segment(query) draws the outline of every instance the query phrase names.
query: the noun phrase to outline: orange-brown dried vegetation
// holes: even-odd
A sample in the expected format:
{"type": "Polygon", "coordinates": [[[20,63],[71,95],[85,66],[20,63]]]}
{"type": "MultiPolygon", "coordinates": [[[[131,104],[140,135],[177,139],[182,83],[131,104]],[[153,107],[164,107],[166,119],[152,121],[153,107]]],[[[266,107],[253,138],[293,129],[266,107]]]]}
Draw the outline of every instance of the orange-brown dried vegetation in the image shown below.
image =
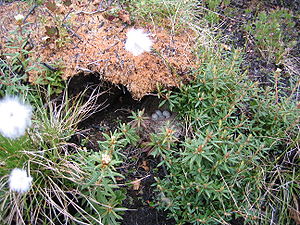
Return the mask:
{"type": "MultiPolygon", "coordinates": [[[[28,24],[23,25],[23,29],[29,29],[31,33],[29,39],[33,46],[31,57],[33,59],[31,65],[37,68],[42,68],[41,62],[58,65],[65,79],[80,73],[98,72],[100,78],[116,84],[125,85],[135,98],[140,98],[156,89],[157,85],[168,86],[178,86],[184,74],[191,72],[196,66],[196,59],[192,52],[196,34],[191,29],[183,29],[174,34],[160,26],[142,21],[131,21],[129,13],[120,9],[116,15],[110,15],[106,12],[113,6],[99,10],[103,1],[73,1],[71,6],[59,5],[54,13],[45,6],[38,6],[27,20],[28,24]],[[139,28],[150,33],[149,37],[154,41],[153,46],[159,54],[152,52],[134,56],[125,50],[126,33],[132,27],[139,28]],[[58,28],[58,33],[50,38],[45,26],[58,28]]],[[[20,2],[0,6],[1,42],[4,46],[9,32],[17,27],[14,21],[14,16],[20,13],[26,16],[31,8],[26,4],[20,2]]],[[[29,70],[29,81],[33,82],[41,76],[45,76],[41,70],[29,70]]],[[[1,50],[9,51],[7,48],[1,50]]],[[[165,23],[168,23],[167,17],[165,23]]]]}

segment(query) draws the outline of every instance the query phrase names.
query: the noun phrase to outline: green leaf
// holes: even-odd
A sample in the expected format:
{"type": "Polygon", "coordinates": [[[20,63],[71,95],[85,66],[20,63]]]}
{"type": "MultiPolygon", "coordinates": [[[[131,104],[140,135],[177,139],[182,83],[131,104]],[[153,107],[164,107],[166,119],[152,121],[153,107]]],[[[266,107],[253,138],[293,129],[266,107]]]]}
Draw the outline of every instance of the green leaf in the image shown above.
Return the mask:
{"type": "Polygon", "coordinates": [[[59,31],[57,27],[55,26],[45,26],[46,31],[45,34],[50,37],[55,37],[59,36],[59,31]]]}
{"type": "Polygon", "coordinates": [[[72,4],[72,0],[63,0],[63,4],[68,7],[72,4]]]}

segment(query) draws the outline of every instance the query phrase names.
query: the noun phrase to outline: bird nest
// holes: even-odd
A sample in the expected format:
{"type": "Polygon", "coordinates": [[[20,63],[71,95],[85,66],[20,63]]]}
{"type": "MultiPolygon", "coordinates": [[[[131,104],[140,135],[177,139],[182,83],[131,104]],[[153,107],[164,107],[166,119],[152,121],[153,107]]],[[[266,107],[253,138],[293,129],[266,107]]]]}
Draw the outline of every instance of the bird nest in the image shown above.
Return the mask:
{"type": "MultiPolygon", "coordinates": [[[[9,41],[8,36],[12,37],[23,36],[27,41],[26,45],[20,45],[18,49],[2,48],[1,54],[14,51],[22,52],[26,47],[29,52],[25,58],[30,58],[27,72],[30,82],[34,83],[45,78],[47,70],[60,71],[62,79],[67,79],[80,73],[98,73],[101,79],[126,86],[134,98],[138,99],[156,90],[158,86],[178,86],[183,78],[194,70],[196,66],[196,57],[192,52],[195,41],[195,33],[191,29],[185,28],[172,32],[164,26],[140,20],[132,20],[130,13],[118,6],[105,6],[103,1],[85,1],[73,0],[72,2],[64,0],[64,4],[58,4],[53,1],[48,1],[43,5],[32,8],[25,3],[17,2],[0,6],[1,42],[4,47],[9,41]],[[125,45],[128,31],[133,28],[143,29],[152,41],[154,50],[136,56],[126,50],[125,45]],[[14,17],[21,12],[26,18],[22,25],[18,25],[14,17]],[[12,31],[16,31],[13,35],[12,31]]],[[[167,25],[170,21],[166,20],[161,23],[167,25]]]]}

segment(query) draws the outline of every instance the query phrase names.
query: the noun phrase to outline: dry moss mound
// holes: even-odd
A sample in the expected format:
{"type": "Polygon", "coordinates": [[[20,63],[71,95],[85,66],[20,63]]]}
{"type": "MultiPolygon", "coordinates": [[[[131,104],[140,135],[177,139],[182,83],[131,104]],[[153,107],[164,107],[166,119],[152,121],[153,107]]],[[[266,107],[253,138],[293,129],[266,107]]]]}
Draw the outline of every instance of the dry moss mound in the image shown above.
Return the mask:
{"type": "MultiPolygon", "coordinates": [[[[82,72],[84,73],[99,72],[100,78],[116,84],[123,84],[130,90],[134,98],[140,98],[156,89],[157,85],[170,86],[178,86],[183,76],[190,73],[196,66],[195,57],[192,52],[195,41],[195,33],[189,29],[183,29],[175,33],[155,24],[143,21],[132,21],[130,14],[119,6],[104,5],[103,1],[74,1],[68,6],[49,1],[45,4],[35,8],[22,26],[22,32],[30,30],[27,47],[31,46],[30,60],[29,65],[32,69],[28,71],[29,81],[34,83],[46,74],[42,63],[56,67],[61,71],[63,80],[82,72]],[[153,46],[159,53],[150,52],[135,56],[125,50],[126,33],[132,27],[141,29],[150,33],[150,37],[154,42],[153,46]]],[[[10,31],[19,29],[14,18],[19,13],[27,16],[32,6],[25,3],[16,2],[14,3],[0,6],[1,39],[2,47],[7,44],[10,31]]],[[[11,50],[3,47],[2,52],[11,50]]],[[[162,22],[168,25],[169,21],[167,20],[162,22]]],[[[22,35],[20,29],[16,35],[22,35]]]]}

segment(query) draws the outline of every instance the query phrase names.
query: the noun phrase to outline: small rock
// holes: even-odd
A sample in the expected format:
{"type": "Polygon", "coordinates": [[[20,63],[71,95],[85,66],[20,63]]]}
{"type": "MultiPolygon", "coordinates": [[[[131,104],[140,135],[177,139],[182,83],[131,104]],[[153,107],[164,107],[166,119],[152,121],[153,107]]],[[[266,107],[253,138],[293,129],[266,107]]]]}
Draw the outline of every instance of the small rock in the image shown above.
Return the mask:
{"type": "Polygon", "coordinates": [[[162,115],[163,113],[163,115],[166,119],[170,118],[171,114],[170,112],[165,110],[166,111],[163,111],[162,115]]]}

